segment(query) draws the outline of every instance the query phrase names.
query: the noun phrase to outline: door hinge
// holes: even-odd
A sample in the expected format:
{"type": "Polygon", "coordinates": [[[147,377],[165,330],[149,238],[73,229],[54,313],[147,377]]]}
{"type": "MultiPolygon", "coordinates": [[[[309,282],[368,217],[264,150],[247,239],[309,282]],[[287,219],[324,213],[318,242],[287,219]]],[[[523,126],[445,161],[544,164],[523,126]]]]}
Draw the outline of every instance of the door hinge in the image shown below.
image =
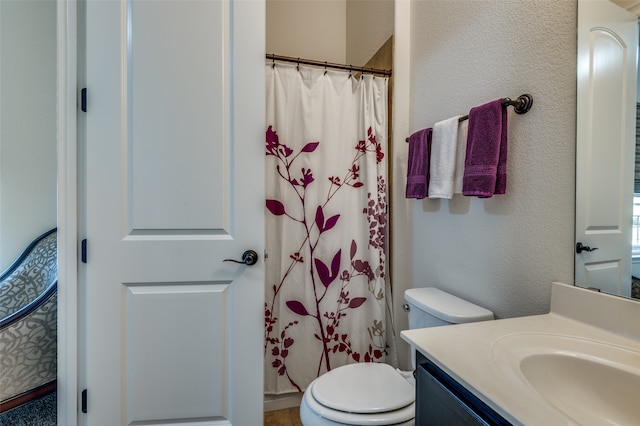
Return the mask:
{"type": "Polygon", "coordinates": [[[81,91],[81,109],[83,112],[87,112],[87,90],[86,88],[82,88],[81,91]]]}
{"type": "Polygon", "coordinates": [[[87,240],[85,239],[83,239],[81,243],[81,259],[82,263],[87,263],[87,240]]]}
{"type": "Polygon", "coordinates": [[[87,413],[87,389],[84,389],[81,394],[81,410],[83,413],[87,413]]]}

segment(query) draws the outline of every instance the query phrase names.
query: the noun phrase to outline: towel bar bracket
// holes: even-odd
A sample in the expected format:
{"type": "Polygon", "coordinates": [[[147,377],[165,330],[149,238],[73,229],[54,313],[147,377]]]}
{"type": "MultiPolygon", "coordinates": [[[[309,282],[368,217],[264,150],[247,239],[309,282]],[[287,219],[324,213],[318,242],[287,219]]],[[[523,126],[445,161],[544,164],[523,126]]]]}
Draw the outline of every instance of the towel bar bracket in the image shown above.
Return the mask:
{"type": "Polygon", "coordinates": [[[533,99],[531,95],[527,94],[523,94],[518,97],[515,101],[510,99],[511,98],[506,98],[502,100],[503,105],[509,105],[514,106],[514,111],[518,114],[524,114],[528,112],[531,108],[533,103],[533,99]]]}

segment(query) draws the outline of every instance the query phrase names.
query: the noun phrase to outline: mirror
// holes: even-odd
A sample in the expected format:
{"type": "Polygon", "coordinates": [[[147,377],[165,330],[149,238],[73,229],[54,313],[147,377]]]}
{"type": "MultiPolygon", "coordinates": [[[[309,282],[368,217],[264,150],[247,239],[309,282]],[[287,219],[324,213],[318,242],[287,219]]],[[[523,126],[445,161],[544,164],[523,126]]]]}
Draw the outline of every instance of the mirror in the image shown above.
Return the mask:
{"type": "Polygon", "coordinates": [[[0,5],[0,271],[5,270],[35,238],[56,226],[57,202],[56,171],[56,118],[56,0],[21,1],[17,0],[1,0],[0,5]]]}
{"type": "Polygon", "coordinates": [[[626,297],[640,297],[640,280],[631,277],[640,277],[640,263],[634,265],[632,253],[640,256],[640,240],[640,209],[634,204],[634,185],[636,148],[637,85],[638,24],[639,2],[624,0],[578,0],[578,29],[576,147],[576,223],[575,284],[626,297]]]}

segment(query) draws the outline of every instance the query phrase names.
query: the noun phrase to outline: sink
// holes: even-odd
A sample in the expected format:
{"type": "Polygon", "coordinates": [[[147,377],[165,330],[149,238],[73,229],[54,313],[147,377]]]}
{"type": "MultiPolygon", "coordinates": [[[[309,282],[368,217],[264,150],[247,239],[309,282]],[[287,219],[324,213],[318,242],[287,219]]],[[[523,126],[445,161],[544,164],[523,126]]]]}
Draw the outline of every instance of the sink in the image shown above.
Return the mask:
{"type": "Polygon", "coordinates": [[[492,355],[501,372],[509,378],[536,394],[577,424],[584,425],[640,425],[640,406],[637,393],[640,389],[640,353],[624,347],[594,340],[558,334],[542,333],[517,333],[504,336],[494,342],[492,349],[492,355]]]}

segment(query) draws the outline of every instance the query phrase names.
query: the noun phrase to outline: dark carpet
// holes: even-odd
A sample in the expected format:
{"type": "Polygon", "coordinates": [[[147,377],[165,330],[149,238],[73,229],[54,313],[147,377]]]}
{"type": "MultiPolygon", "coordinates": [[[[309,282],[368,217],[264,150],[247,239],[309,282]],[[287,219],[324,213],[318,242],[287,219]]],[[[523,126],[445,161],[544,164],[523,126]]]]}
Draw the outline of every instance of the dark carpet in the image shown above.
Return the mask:
{"type": "Polygon", "coordinates": [[[19,406],[0,414],[0,426],[56,426],[57,414],[56,416],[57,404],[56,392],[54,392],[19,406]]]}

